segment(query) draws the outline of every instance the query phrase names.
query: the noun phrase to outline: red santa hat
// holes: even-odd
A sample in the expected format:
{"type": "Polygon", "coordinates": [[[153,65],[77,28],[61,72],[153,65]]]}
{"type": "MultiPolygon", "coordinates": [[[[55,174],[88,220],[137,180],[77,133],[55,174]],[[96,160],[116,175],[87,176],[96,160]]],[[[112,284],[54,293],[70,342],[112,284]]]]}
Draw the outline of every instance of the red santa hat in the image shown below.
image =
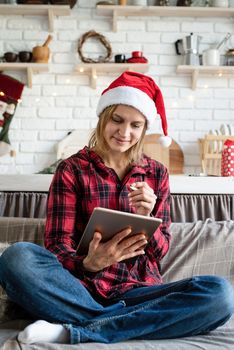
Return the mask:
{"type": "Polygon", "coordinates": [[[108,88],[103,91],[97,107],[97,115],[100,116],[104,109],[112,105],[122,104],[134,107],[144,115],[148,123],[148,128],[157,117],[158,114],[161,118],[161,122],[164,135],[160,137],[159,141],[164,147],[168,147],[171,143],[171,139],[168,135],[167,122],[163,98],[162,94],[159,88],[151,77],[135,72],[126,71],[110,84],[108,88]]]}

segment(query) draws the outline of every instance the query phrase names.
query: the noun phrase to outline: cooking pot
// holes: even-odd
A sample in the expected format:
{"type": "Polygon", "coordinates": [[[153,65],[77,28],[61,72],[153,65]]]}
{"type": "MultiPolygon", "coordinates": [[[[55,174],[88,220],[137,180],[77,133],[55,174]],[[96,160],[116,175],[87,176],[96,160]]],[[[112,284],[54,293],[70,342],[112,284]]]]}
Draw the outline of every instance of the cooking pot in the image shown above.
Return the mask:
{"type": "Polygon", "coordinates": [[[219,66],[220,64],[220,51],[216,49],[209,49],[205,51],[204,51],[202,55],[202,61],[203,65],[208,66],[219,66]]]}

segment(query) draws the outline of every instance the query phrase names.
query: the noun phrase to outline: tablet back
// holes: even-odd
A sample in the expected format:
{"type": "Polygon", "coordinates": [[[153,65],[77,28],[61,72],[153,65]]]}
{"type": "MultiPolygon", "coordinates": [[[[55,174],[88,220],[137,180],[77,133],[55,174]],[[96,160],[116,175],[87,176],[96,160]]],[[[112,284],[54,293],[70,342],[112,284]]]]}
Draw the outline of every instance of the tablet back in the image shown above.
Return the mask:
{"type": "Polygon", "coordinates": [[[132,231],[131,234],[142,233],[146,234],[149,239],[152,236],[163,220],[157,218],[134,214],[120,211],[97,207],[94,209],[82,236],[77,248],[77,253],[80,255],[86,254],[88,251],[89,244],[93,237],[95,230],[101,233],[103,238],[102,241],[106,241],[113,237],[115,234],[128,227],[131,227],[132,231]]]}

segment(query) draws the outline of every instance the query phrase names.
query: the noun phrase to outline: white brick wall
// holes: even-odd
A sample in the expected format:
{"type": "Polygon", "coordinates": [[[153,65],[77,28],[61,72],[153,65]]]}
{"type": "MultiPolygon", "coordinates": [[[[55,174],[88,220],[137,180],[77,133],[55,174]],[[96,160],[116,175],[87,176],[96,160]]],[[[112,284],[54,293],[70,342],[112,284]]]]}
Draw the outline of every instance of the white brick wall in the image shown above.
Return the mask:
{"type": "MultiPolygon", "coordinates": [[[[50,45],[51,53],[50,72],[33,76],[33,85],[32,90],[25,86],[22,98],[22,102],[18,107],[12,123],[9,136],[13,147],[16,151],[16,158],[11,158],[7,155],[0,158],[0,173],[34,173],[49,165],[56,160],[56,143],[64,138],[68,132],[74,129],[84,129],[89,130],[95,126],[97,121],[95,111],[99,95],[102,91],[118,74],[112,73],[98,77],[96,90],[90,89],[88,76],[75,74],[74,67],[80,60],[77,53],[77,43],[80,36],[90,29],[94,29],[104,35],[111,43],[114,55],[118,53],[125,53],[128,58],[133,50],[143,50],[145,56],[149,59],[150,67],[148,74],[153,76],[163,92],[167,111],[170,135],[177,141],[183,150],[185,157],[185,172],[200,172],[199,150],[197,140],[211,129],[219,128],[222,123],[234,124],[234,79],[230,77],[199,77],[196,91],[191,90],[191,77],[176,74],[176,66],[181,63],[181,57],[176,55],[174,45],[175,41],[187,35],[192,31],[202,36],[201,51],[219,42],[227,32],[233,33],[233,19],[223,18],[177,18],[139,17],[119,18],[117,22],[118,30],[115,34],[112,30],[112,19],[107,16],[98,16],[95,9],[96,0],[80,0],[72,10],[70,17],[61,17],[55,18],[53,40],[50,45]]],[[[46,17],[1,16],[0,21],[0,55],[7,51],[31,50],[35,45],[42,45],[48,34],[48,21],[46,17]]],[[[87,41],[83,48],[85,55],[96,57],[105,52],[99,44],[92,41],[87,41]]],[[[161,125],[158,119],[150,132],[161,132],[161,125]]],[[[23,73],[10,73],[18,79],[25,79],[23,73]]],[[[234,47],[234,35],[225,48],[234,47]]]]}

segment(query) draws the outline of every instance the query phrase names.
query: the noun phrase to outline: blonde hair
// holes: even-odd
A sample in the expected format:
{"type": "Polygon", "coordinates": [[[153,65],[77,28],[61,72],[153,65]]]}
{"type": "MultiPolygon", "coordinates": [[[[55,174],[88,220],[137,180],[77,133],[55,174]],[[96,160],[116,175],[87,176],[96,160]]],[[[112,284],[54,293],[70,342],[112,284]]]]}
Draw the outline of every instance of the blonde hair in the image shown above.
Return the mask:
{"type": "MultiPolygon", "coordinates": [[[[113,105],[108,107],[100,114],[99,118],[98,123],[95,129],[92,133],[88,144],[89,148],[95,148],[95,151],[101,156],[105,154],[105,153],[109,151],[109,147],[106,141],[103,136],[104,131],[107,124],[110,120],[112,116],[118,105],[113,105]]],[[[141,136],[136,144],[131,147],[130,149],[126,151],[126,155],[129,160],[129,164],[141,162],[139,161],[142,159],[144,139],[147,127],[147,122],[146,122],[143,130],[141,136]]]]}

